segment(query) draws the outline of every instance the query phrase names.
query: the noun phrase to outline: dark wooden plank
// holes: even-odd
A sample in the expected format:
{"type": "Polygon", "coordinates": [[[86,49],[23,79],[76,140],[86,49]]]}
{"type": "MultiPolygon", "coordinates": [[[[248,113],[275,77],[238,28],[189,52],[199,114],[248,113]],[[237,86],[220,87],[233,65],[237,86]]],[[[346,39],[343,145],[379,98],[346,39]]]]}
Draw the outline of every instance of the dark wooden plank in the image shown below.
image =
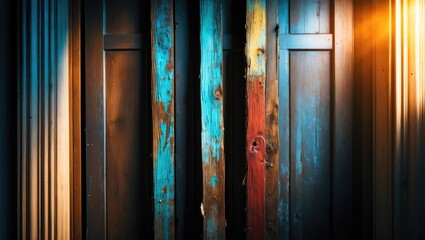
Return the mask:
{"type": "Polygon", "coordinates": [[[247,115],[246,152],[247,168],[247,176],[246,180],[247,188],[247,239],[264,239],[265,235],[265,155],[266,151],[265,132],[265,89],[264,85],[266,80],[266,0],[247,0],[246,27],[246,47],[245,52],[247,60],[246,87],[247,103],[246,101],[247,115]]]}
{"type": "Polygon", "coordinates": [[[201,208],[202,213],[204,217],[204,226],[203,237],[206,239],[225,239],[225,168],[224,145],[223,97],[222,47],[221,10],[221,0],[202,0],[200,3],[200,43],[201,55],[200,78],[201,83],[200,87],[201,95],[201,122],[202,132],[201,136],[202,152],[203,186],[203,202],[201,208]]]}
{"type": "MultiPolygon", "coordinates": [[[[289,65],[289,51],[281,48],[279,50],[279,141],[280,139],[279,148],[279,194],[279,239],[290,239],[290,231],[291,227],[290,222],[290,148],[290,112],[289,65]]],[[[279,34],[289,34],[289,23],[288,19],[289,15],[289,0],[279,0],[279,34]]],[[[282,41],[279,37],[279,43],[282,41]]]]}
{"type": "Polygon", "coordinates": [[[143,29],[141,28],[146,28],[146,21],[147,17],[145,17],[146,12],[144,8],[146,7],[144,1],[130,0],[122,0],[118,1],[112,0],[104,0],[105,8],[105,22],[105,34],[130,34],[141,33],[143,29]]]}
{"type": "Polygon", "coordinates": [[[329,50],[333,48],[333,40],[332,42],[333,34],[282,34],[279,36],[280,40],[280,49],[299,50],[329,50]]]}
{"type": "Polygon", "coordinates": [[[267,66],[266,87],[266,143],[266,200],[266,239],[277,239],[278,235],[278,216],[279,196],[278,191],[279,157],[279,115],[278,66],[278,0],[267,0],[267,10],[266,14],[267,20],[267,35],[266,62],[267,66]]]}
{"type": "Polygon", "coordinates": [[[147,232],[147,219],[148,211],[145,206],[146,184],[145,177],[147,166],[147,146],[145,142],[148,129],[143,111],[149,106],[144,100],[145,91],[143,87],[146,80],[146,62],[142,62],[142,55],[140,51],[127,51],[123,52],[113,51],[106,53],[106,130],[106,162],[107,168],[106,191],[107,237],[115,239],[128,239],[143,235],[147,232]]]}
{"type": "MultiPolygon", "coordinates": [[[[191,221],[194,217],[193,214],[194,204],[190,202],[193,198],[191,195],[194,189],[190,187],[193,182],[191,178],[193,175],[191,165],[193,158],[192,152],[193,148],[191,133],[192,126],[191,122],[191,97],[190,70],[191,66],[190,61],[190,53],[191,49],[190,42],[190,20],[189,0],[175,0],[175,8],[174,12],[175,20],[175,59],[179,59],[175,63],[175,89],[176,129],[175,133],[176,141],[176,153],[175,157],[176,167],[176,194],[176,239],[194,238],[194,233],[191,221]]],[[[200,210],[197,205],[196,210],[200,210]]],[[[200,40],[197,36],[196,40],[200,40]]]]}
{"type": "Polygon", "coordinates": [[[333,222],[332,227],[334,239],[345,239],[351,237],[352,225],[352,145],[353,93],[353,65],[354,61],[353,54],[353,1],[347,0],[336,1],[334,7],[335,14],[334,33],[335,42],[334,77],[334,108],[333,125],[334,129],[333,136],[334,149],[333,162],[333,206],[332,215],[333,222]]]}
{"type": "Polygon", "coordinates": [[[81,0],[72,1],[71,8],[71,37],[70,35],[71,43],[70,53],[71,59],[71,84],[72,91],[71,96],[72,116],[72,122],[71,124],[72,128],[71,137],[72,141],[71,162],[72,166],[71,183],[71,231],[70,235],[71,239],[83,239],[82,220],[83,215],[82,210],[82,151],[81,108],[81,47],[81,0]]]}
{"type": "Polygon", "coordinates": [[[104,152],[105,148],[104,141],[105,134],[104,129],[105,123],[104,114],[103,53],[103,0],[94,0],[85,3],[85,51],[85,65],[84,69],[85,73],[85,98],[86,134],[85,138],[86,144],[85,154],[86,164],[85,168],[86,184],[85,190],[86,206],[86,229],[84,229],[85,234],[88,239],[104,239],[106,231],[105,220],[105,177],[104,152]]]}
{"type": "Polygon", "coordinates": [[[289,9],[289,28],[291,34],[296,33],[329,33],[331,25],[329,15],[330,17],[330,0],[321,0],[317,1],[305,0],[290,0],[289,9]]]}
{"type": "Polygon", "coordinates": [[[311,239],[315,238],[326,239],[330,237],[330,167],[331,162],[330,133],[330,101],[331,97],[330,58],[330,52],[290,52],[290,106],[291,146],[290,150],[291,156],[291,217],[292,225],[291,238],[298,239],[311,239]]]}
{"type": "Polygon", "coordinates": [[[174,116],[174,33],[173,10],[173,0],[151,0],[151,36],[152,59],[152,114],[153,136],[153,163],[154,179],[153,183],[154,187],[154,230],[155,238],[162,239],[175,239],[175,214],[174,205],[175,201],[174,172],[174,150],[175,138],[174,133],[175,129],[174,116]]]}
{"type": "Polygon", "coordinates": [[[145,35],[140,34],[114,34],[110,35],[104,35],[104,49],[107,50],[136,50],[141,49],[146,47],[147,40],[145,35]]]}
{"type": "Polygon", "coordinates": [[[353,231],[352,237],[356,239],[368,239],[372,238],[373,224],[372,225],[373,183],[373,101],[372,95],[373,85],[373,58],[371,58],[373,51],[373,44],[363,44],[371,40],[370,32],[374,32],[373,23],[371,20],[373,2],[368,0],[353,1],[354,20],[354,49],[355,55],[353,82],[353,129],[357,129],[353,133],[353,165],[353,229],[361,229],[361,231],[353,231]]]}

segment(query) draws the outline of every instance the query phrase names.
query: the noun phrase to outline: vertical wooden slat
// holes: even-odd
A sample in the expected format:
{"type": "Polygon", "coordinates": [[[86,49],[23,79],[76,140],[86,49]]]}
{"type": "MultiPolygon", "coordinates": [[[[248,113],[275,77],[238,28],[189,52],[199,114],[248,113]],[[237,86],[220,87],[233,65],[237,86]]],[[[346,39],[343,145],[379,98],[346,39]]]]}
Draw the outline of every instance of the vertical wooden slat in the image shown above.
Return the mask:
{"type": "Polygon", "coordinates": [[[31,1],[30,6],[29,21],[30,19],[29,40],[30,40],[29,47],[29,71],[27,76],[28,80],[28,92],[29,96],[28,113],[29,113],[28,120],[28,143],[29,147],[28,161],[28,168],[29,206],[29,231],[28,236],[32,239],[36,239],[40,238],[39,231],[39,220],[38,216],[39,214],[38,209],[39,201],[38,191],[39,181],[38,170],[39,166],[38,151],[39,151],[38,124],[39,117],[38,116],[38,97],[39,91],[38,80],[39,74],[38,70],[40,65],[38,57],[39,53],[38,52],[39,42],[38,26],[39,20],[38,1],[31,1]]]}
{"type": "Polygon", "coordinates": [[[222,7],[220,0],[202,0],[200,3],[200,43],[201,55],[200,78],[201,96],[202,152],[203,186],[203,203],[201,210],[204,217],[204,228],[203,233],[204,239],[225,239],[225,170],[224,147],[223,95],[222,49],[222,34],[221,23],[222,19],[221,12],[222,7]]]}
{"type": "Polygon", "coordinates": [[[85,151],[86,167],[86,189],[85,193],[86,205],[86,229],[83,230],[87,239],[104,239],[106,234],[105,217],[105,155],[104,151],[105,147],[105,122],[104,99],[103,52],[103,34],[103,0],[94,0],[85,2],[85,20],[85,41],[85,64],[84,68],[85,74],[85,111],[86,121],[85,125],[86,131],[85,141],[86,141],[85,151]]]}
{"type": "Polygon", "coordinates": [[[334,35],[335,41],[334,58],[334,93],[333,138],[334,150],[333,165],[333,209],[332,226],[334,239],[344,239],[349,238],[351,230],[352,208],[352,127],[353,96],[352,94],[353,80],[353,64],[354,60],[353,55],[353,2],[350,0],[336,0],[334,4],[334,35]]]}
{"type": "Polygon", "coordinates": [[[279,86],[278,79],[278,0],[267,0],[267,17],[267,43],[266,52],[267,58],[266,65],[267,69],[266,84],[266,154],[266,223],[266,239],[277,239],[278,229],[278,208],[279,196],[278,191],[279,157],[279,105],[278,90],[279,86]]]}
{"type": "Polygon", "coordinates": [[[245,52],[247,60],[246,85],[246,92],[247,100],[246,105],[247,111],[246,161],[247,159],[247,176],[246,180],[247,186],[247,235],[248,239],[264,239],[265,221],[265,152],[266,145],[265,138],[265,99],[266,61],[266,0],[247,0],[246,27],[246,47],[245,52]]]}
{"type": "MultiPolygon", "coordinates": [[[[289,71],[289,50],[285,49],[279,49],[279,140],[280,138],[279,147],[279,224],[279,239],[289,239],[290,229],[290,159],[290,116],[289,71]]],[[[289,34],[289,0],[279,0],[279,34],[289,34]]]]}
{"type": "Polygon", "coordinates": [[[175,51],[175,59],[179,59],[175,63],[175,80],[176,84],[175,89],[176,98],[175,102],[176,126],[176,154],[175,158],[176,166],[176,187],[179,191],[176,191],[176,219],[178,220],[176,226],[176,239],[182,239],[187,238],[189,234],[194,231],[187,230],[192,218],[188,213],[193,213],[188,210],[192,207],[189,203],[191,189],[189,183],[194,182],[189,179],[190,173],[191,152],[193,145],[189,142],[193,139],[189,136],[191,127],[189,114],[191,105],[189,100],[191,96],[189,89],[192,87],[189,83],[190,55],[190,45],[189,41],[190,27],[190,17],[192,13],[189,10],[189,0],[175,0],[175,51]]]}
{"type": "Polygon", "coordinates": [[[72,1],[70,15],[71,13],[71,26],[70,30],[71,48],[71,61],[70,65],[71,73],[71,85],[72,89],[71,96],[71,115],[72,121],[71,142],[72,146],[71,159],[72,172],[71,179],[71,226],[71,239],[83,239],[82,224],[82,158],[81,145],[82,141],[81,130],[81,0],[72,1]]]}
{"type": "Polygon", "coordinates": [[[174,183],[174,125],[174,37],[173,14],[173,0],[151,0],[151,28],[152,34],[151,38],[152,56],[152,104],[153,146],[154,210],[154,230],[156,239],[174,239],[175,226],[174,215],[174,194],[175,190],[174,183]]]}

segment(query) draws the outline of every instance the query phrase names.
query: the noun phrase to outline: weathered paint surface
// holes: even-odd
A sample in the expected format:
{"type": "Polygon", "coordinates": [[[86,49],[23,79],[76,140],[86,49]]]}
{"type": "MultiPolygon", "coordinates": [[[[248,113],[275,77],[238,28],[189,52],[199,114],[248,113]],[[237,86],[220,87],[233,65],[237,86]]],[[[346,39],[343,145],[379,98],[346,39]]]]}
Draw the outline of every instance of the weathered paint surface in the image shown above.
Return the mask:
{"type": "Polygon", "coordinates": [[[155,239],[174,239],[174,143],[174,53],[173,6],[173,0],[151,0],[152,48],[152,96],[153,140],[153,180],[154,190],[154,229],[155,239]]]}
{"type": "Polygon", "coordinates": [[[266,239],[278,239],[278,203],[279,199],[278,190],[278,178],[279,170],[278,166],[279,162],[279,107],[278,100],[279,102],[278,87],[279,86],[278,75],[278,0],[267,0],[267,7],[266,11],[267,23],[266,63],[267,65],[266,88],[266,155],[266,214],[266,239]]]}
{"type": "MultiPolygon", "coordinates": [[[[289,122],[290,116],[289,71],[289,53],[288,49],[279,49],[279,127],[279,137],[280,141],[279,146],[279,178],[278,182],[279,206],[278,210],[279,222],[278,224],[279,228],[279,239],[290,239],[290,164],[289,166],[290,158],[290,127],[289,122]]],[[[279,1],[279,34],[289,34],[289,0],[279,1]]]]}
{"type": "Polygon", "coordinates": [[[266,75],[265,71],[266,67],[265,44],[266,46],[266,0],[247,0],[246,33],[246,47],[245,52],[247,60],[247,71],[246,75],[247,79],[246,91],[247,99],[247,126],[246,149],[246,156],[248,169],[247,176],[247,239],[264,239],[265,229],[265,143],[265,89],[264,85],[266,75]]]}
{"type": "Polygon", "coordinates": [[[200,3],[200,36],[201,58],[200,74],[201,108],[201,116],[202,132],[201,136],[202,146],[203,191],[204,239],[225,239],[225,180],[224,143],[223,97],[223,91],[222,87],[223,81],[222,58],[222,34],[221,23],[222,19],[221,12],[221,0],[202,0],[200,3]]]}

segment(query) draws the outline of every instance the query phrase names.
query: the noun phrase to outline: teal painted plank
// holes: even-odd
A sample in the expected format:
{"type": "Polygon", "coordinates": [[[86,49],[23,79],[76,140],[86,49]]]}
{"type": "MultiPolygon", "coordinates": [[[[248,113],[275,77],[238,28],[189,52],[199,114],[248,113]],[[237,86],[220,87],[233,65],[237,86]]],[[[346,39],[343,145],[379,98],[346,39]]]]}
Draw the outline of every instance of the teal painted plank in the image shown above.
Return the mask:
{"type": "Polygon", "coordinates": [[[224,131],[223,108],[223,88],[222,55],[222,34],[221,23],[222,19],[221,10],[221,0],[202,0],[200,3],[200,36],[201,58],[200,74],[201,108],[201,116],[202,132],[201,136],[202,148],[203,190],[203,201],[204,231],[203,229],[204,239],[225,239],[225,173],[224,150],[224,131]]]}
{"type": "Polygon", "coordinates": [[[174,40],[173,17],[173,0],[151,0],[151,14],[152,48],[152,96],[153,152],[153,167],[154,221],[154,231],[155,239],[175,239],[175,220],[174,199],[175,195],[174,178],[174,82],[174,40]]]}
{"type": "MultiPolygon", "coordinates": [[[[279,221],[278,225],[279,231],[278,230],[279,239],[284,239],[282,240],[290,239],[290,167],[289,163],[290,155],[290,127],[289,123],[290,115],[289,70],[289,50],[280,48],[279,53],[279,135],[280,139],[279,148],[280,149],[279,156],[279,178],[278,182],[279,206],[279,221]]],[[[279,34],[289,34],[289,0],[279,0],[279,34]]],[[[282,39],[279,37],[279,44],[281,44],[282,39]]]]}

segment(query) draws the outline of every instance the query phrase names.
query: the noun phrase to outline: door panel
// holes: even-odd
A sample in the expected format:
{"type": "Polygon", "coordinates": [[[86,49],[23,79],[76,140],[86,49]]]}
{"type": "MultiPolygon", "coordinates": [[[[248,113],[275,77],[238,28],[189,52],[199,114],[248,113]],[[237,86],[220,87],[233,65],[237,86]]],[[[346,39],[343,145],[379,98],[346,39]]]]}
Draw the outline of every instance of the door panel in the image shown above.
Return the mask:
{"type": "Polygon", "coordinates": [[[291,201],[291,218],[293,225],[292,238],[297,239],[311,239],[317,237],[325,239],[329,238],[330,192],[330,70],[330,53],[318,51],[303,52],[294,50],[290,55],[290,103],[291,115],[290,119],[291,131],[291,158],[290,163],[292,167],[291,201]]]}
{"type": "Polygon", "coordinates": [[[330,33],[330,0],[291,0],[289,6],[289,14],[290,32],[291,34],[302,33],[330,33]]]}
{"type": "Polygon", "coordinates": [[[148,170],[146,164],[149,160],[147,156],[147,123],[148,115],[145,111],[147,90],[143,83],[146,79],[146,68],[140,68],[147,65],[142,51],[111,51],[106,53],[106,170],[106,198],[107,234],[110,239],[126,239],[139,237],[142,232],[141,226],[147,226],[147,209],[140,203],[148,201],[146,193],[140,191],[147,182],[147,174],[148,170]]]}
{"type": "MultiPolygon", "coordinates": [[[[334,78],[335,61],[340,61],[334,50],[332,26],[337,25],[332,18],[335,5],[329,0],[315,1],[299,0],[279,0],[279,23],[281,27],[280,37],[279,90],[280,160],[280,170],[279,189],[280,203],[279,207],[281,235],[283,239],[330,239],[336,231],[342,233],[335,228],[335,219],[343,215],[348,209],[342,209],[335,212],[335,206],[349,206],[341,203],[342,199],[347,200],[348,196],[341,196],[339,192],[334,191],[334,180],[345,168],[335,168],[336,164],[346,164],[350,159],[350,153],[345,143],[341,145],[334,144],[345,140],[345,135],[335,136],[336,123],[344,130],[351,121],[335,115],[336,103],[350,109],[349,103],[344,99],[335,99],[343,91],[349,93],[346,84],[337,89],[336,84],[349,83],[351,79],[345,76],[343,80],[334,78]]],[[[348,180],[337,184],[349,189],[351,182],[347,174],[348,180]]],[[[347,231],[340,236],[346,236],[351,233],[347,231]]],[[[349,58],[350,54],[343,57],[349,58]]]]}
{"type": "Polygon", "coordinates": [[[87,239],[136,239],[142,236],[151,236],[152,232],[151,193],[151,163],[150,158],[151,148],[150,105],[149,53],[146,48],[147,41],[141,38],[149,36],[150,28],[149,22],[150,12],[149,3],[135,0],[115,1],[92,0],[86,3],[85,12],[85,116],[86,141],[85,158],[86,167],[85,186],[85,217],[84,226],[87,239]]]}

